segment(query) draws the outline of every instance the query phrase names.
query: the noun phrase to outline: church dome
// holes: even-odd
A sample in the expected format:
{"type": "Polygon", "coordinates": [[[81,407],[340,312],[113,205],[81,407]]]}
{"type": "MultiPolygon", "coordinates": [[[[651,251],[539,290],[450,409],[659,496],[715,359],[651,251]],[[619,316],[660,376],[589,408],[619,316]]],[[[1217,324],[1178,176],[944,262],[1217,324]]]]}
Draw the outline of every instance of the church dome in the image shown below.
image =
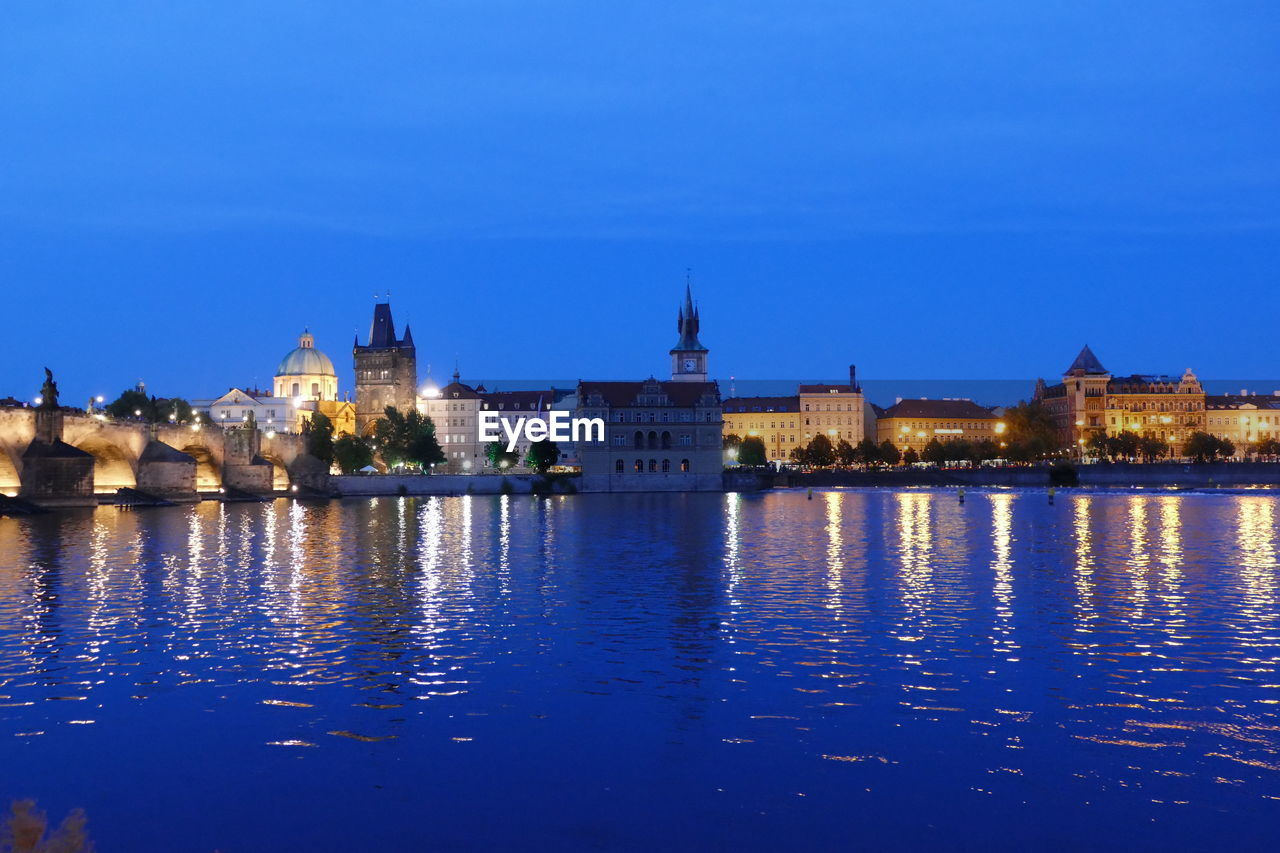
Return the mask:
{"type": "Polygon", "coordinates": [[[324,353],[314,348],[314,337],[305,330],[299,341],[299,346],[288,353],[280,363],[274,376],[293,376],[308,375],[337,376],[332,363],[324,353]]]}

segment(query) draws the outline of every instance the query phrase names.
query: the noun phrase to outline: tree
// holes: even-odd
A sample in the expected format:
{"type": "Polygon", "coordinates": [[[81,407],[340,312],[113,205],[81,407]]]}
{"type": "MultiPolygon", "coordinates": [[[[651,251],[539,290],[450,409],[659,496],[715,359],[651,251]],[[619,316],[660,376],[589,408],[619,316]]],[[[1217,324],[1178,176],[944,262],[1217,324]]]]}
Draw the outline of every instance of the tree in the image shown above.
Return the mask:
{"type": "Polygon", "coordinates": [[[304,430],[307,453],[330,465],[334,462],[335,455],[334,442],[333,438],[334,428],[331,420],[323,412],[315,412],[310,419],[304,422],[304,430]]]}
{"type": "Polygon", "coordinates": [[[885,464],[891,466],[897,466],[902,459],[902,454],[894,444],[887,439],[879,445],[877,453],[879,460],[885,464]]]}
{"type": "Polygon", "coordinates": [[[524,462],[525,466],[540,473],[544,473],[559,461],[560,453],[556,444],[548,439],[542,439],[531,444],[524,462]]]}
{"type": "Polygon", "coordinates": [[[334,457],[341,471],[345,474],[352,474],[371,464],[373,460],[373,451],[366,440],[354,435],[344,434],[333,442],[333,451],[334,457]]]}
{"type": "Polygon", "coordinates": [[[855,447],[856,461],[867,466],[872,466],[881,460],[879,449],[873,440],[869,438],[865,438],[855,447]]]}
{"type": "Polygon", "coordinates": [[[1260,440],[1253,445],[1253,453],[1258,456],[1263,456],[1270,457],[1280,455],[1280,440],[1273,438],[1266,438],[1260,440]]]}
{"type": "Polygon", "coordinates": [[[854,446],[844,439],[840,439],[835,446],[835,453],[838,464],[843,467],[851,467],[857,462],[857,452],[854,446]]]}
{"type": "Polygon", "coordinates": [[[795,465],[806,466],[810,465],[808,448],[803,446],[798,446],[792,448],[789,454],[790,459],[795,465]]]}
{"type": "Polygon", "coordinates": [[[1019,448],[1010,454],[1010,458],[1037,459],[1052,455],[1061,449],[1061,442],[1056,425],[1050,412],[1040,401],[1022,402],[1006,409],[1003,417],[1005,441],[1012,449],[1016,444],[1019,448]]]}
{"type": "Polygon", "coordinates": [[[738,448],[738,455],[737,459],[740,465],[749,466],[764,466],[768,464],[766,449],[763,440],[758,437],[748,437],[742,440],[738,448]]]}
{"type": "Polygon", "coordinates": [[[1190,435],[1183,448],[1184,454],[1193,458],[1196,463],[1214,462],[1219,456],[1232,456],[1235,452],[1235,444],[1227,439],[1220,439],[1210,434],[1200,431],[1194,431],[1190,435]]]}
{"type": "Polygon", "coordinates": [[[935,438],[933,438],[925,445],[921,454],[922,460],[926,462],[941,465],[947,461],[948,455],[947,451],[942,442],[935,438]]]}
{"type": "Polygon", "coordinates": [[[810,442],[807,449],[808,464],[817,467],[827,467],[835,464],[835,450],[830,440],[826,435],[818,434],[810,442]]]}
{"type": "Polygon", "coordinates": [[[1001,450],[997,443],[993,440],[984,438],[976,442],[973,446],[972,457],[977,461],[982,461],[1001,458],[1001,450]]]}
{"type": "Polygon", "coordinates": [[[375,437],[384,462],[390,467],[413,465],[425,470],[431,465],[445,462],[445,457],[435,437],[435,428],[432,420],[414,409],[404,414],[389,405],[385,410],[385,415],[375,423],[375,437]]]}
{"type": "Polygon", "coordinates": [[[1107,440],[1110,453],[1113,458],[1133,459],[1139,455],[1140,436],[1132,431],[1125,430],[1107,440]]]}
{"type": "Polygon", "coordinates": [[[1109,440],[1105,433],[1099,430],[1091,432],[1087,438],[1085,446],[1093,455],[1105,459],[1110,457],[1110,449],[1109,440]]]}
{"type": "Polygon", "coordinates": [[[741,437],[736,434],[724,434],[722,441],[722,448],[727,451],[734,449],[740,446],[743,440],[741,437]]]}
{"type": "Polygon", "coordinates": [[[1143,436],[1138,439],[1137,453],[1144,461],[1149,463],[1168,455],[1170,451],[1169,445],[1165,440],[1152,436],[1143,436]]]}
{"type": "Polygon", "coordinates": [[[485,454],[490,467],[499,470],[508,470],[518,465],[520,460],[518,453],[506,450],[506,445],[500,441],[493,441],[484,446],[485,454]]]}
{"type": "Polygon", "coordinates": [[[915,449],[909,446],[902,455],[902,462],[906,465],[916,465],[920,460],[919,455],[915,449]]]}
{"type": "Polygon", "coordinates": [[[190,423],[193,418],[193,411],[189,403],[181,398],[163,398],[149,397],[143,392],[137,389],[130,389],[121,393],[118,398],[105,407],[106,413],[115,418],[141,418],[146,421],[154,423],[174,422],[181,423],[190,423]]]}

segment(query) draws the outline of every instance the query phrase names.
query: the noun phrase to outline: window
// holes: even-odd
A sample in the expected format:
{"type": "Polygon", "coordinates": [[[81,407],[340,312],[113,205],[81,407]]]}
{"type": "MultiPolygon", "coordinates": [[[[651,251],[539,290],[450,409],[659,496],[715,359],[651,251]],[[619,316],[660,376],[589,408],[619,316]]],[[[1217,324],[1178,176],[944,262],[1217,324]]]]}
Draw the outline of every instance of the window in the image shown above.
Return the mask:
{"type": "Polygon", "coordinates": [[[644,434],[640,431],[636,431],[634,434],[634,449],[644,449],[644,434]]]}
{"type": "Polygon", "coordinates": [[[670,473],[670,459],[664,459],[661,464],[663,473],[670,473]]]}
{"type": "Polygon", "coordinates": [[[655,459],[650,459],[648,465],[648,469],[650,473],[657,473],[657,463],[655,459]]]}
{"type": "Polygon", "coordinates": [[[688,459],[683,459],[681,462],[681,472],[688,472],[690,469],[690,464],[688,459]]]}
{"type": "Polygon", "coordinates": [[[620,474],[624,472],[624,464],[622,459],[618,459],[615,463],[615,473],[620,474]]]}
{"type": "Polygon", "coordinates": [[[634,463],[634,471],[637,473],[643,473],[643,460],[637,459],[634,463]]]}

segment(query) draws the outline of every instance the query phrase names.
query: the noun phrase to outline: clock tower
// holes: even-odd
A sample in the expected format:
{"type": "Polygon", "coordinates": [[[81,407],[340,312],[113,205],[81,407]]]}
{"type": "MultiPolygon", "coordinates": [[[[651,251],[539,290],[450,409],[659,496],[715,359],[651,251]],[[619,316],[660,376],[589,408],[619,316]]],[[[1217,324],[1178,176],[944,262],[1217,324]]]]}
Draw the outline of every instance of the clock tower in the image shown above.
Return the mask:
{"type": "Polygon", "coordinates": [[[708,350],[697,340],[700,323],[698,311],[693,302],[689,285],[687,283],[685,301],[678,314],[679,341],[670,351],[672,362],[672,381],[706,382],[708,378],[707,371],[707,360],[708,350]]]}

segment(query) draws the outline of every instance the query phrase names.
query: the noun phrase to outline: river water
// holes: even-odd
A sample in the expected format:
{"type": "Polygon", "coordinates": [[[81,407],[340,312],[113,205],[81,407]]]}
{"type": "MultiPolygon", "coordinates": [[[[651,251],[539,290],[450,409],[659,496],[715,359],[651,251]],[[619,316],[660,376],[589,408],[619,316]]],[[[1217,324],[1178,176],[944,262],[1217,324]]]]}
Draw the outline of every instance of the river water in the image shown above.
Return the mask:
{"type": "Polygon", "coordinates": [[[1280,842],[1279,499],[1268,493],[1116,493],[972,492],[844,490],[807,494],[407,498],[308,504],[288,501],[125,511],[113,508],[0,521],[0,798],[32,797],[56,819],[81,806],[100,851],[719,849],[1273,849],[1280,842]]]}

